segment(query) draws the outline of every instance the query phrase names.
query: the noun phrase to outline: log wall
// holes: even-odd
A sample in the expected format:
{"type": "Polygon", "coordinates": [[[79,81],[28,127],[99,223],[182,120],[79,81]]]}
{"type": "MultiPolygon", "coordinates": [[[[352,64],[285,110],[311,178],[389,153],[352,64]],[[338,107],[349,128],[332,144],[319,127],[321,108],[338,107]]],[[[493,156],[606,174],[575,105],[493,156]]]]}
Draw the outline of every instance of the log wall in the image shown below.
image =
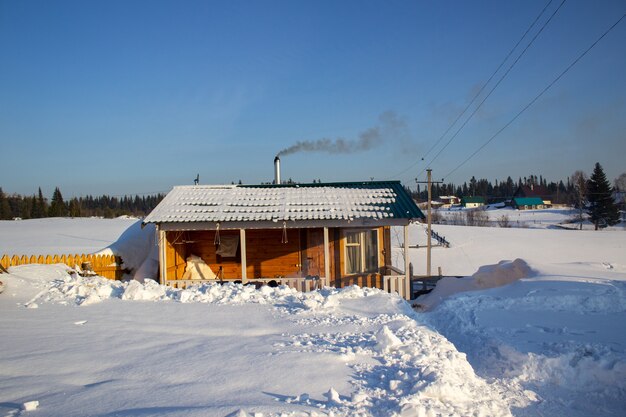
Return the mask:
{"type": "MultiPolygon", "coordinates": [[[[299,273],[301,268],[300,245],[300,235],[298,230],[287,230],[287,242],[283,242],[283,229],[246,230],[247,262],[247,279],[283,277],[299,273]]],[[[201,257],[217,275],[226,280],[241,280],[241,262],[240,241],[235,257],[226,257],[218,255],[215,240],[215,231],[190,231],[179,237],[180,232],[167,232],[167,239],[166,252],[168,269],[167,273],[168,279],[181,279],[184,272],[184,266],[186,257],[193,255],[201,257]]],[[[239,236],[239,231],[225,230],[220,232],[220,238],[226,236],[239,236]]]]}
{"type": "MultiPolygon", "coordinates": [[[[299,275],[324,275],[324,240],[323,228],[287,229],[287,242],[283,242],[283,229],[246,229],[247,265],[247,280],[266,278],[287,277],[299,275]]],[[[234,257],[224,257],[216,254],[215,231],[194,231],[180,232],[168,231],[166,235],[167,279],[182,279],[184,273],[187,257],[191,255],[200,256],[222,280],[241,280],[241,241],[234,257]]],[[[340,228],[329,228],[330,275],[325,284],[337,287],[343,287],[355,284],[361,286],[383,288],[384,266],[391,263],[391,254],[390,227],[380,227],[378,231],[379,255],[380,270],[375,272],[346,276],[344,260],[345,252],[345,240],[340,228]]],[[[220,238],[227,236],[240,236],[239,230],[223,230],[219,232],[220,238]]]]}

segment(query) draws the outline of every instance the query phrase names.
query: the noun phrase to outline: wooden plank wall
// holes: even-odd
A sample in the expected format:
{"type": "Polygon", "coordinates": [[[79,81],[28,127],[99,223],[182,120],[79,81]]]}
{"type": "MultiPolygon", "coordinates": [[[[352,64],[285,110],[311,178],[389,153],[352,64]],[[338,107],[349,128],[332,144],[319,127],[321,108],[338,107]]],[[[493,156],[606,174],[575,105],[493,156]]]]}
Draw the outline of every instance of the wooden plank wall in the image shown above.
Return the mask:
{"type": "MultiPolygon", "coordinates": [[[[248,279],[261,278],[269,278],[292,275],[300,272],[300,236],[298,230],[287,230],[287,243],[282,243],[283,229],[266,230],[246,230],[247,254],[246,253],[248,279]]],[[[191,231],[185,233],[184,237],[176,239],[180,232],[168,232],[166,250],[168,266],[167,279],[182,279],[186,257],[192,255],[200,256],[218,276],[221,266],[223,279],[237,280],[241,278],[241,255],[239,246],[235,257],[223,257],[216,254],[215,231],[191,231]]],[[[221,230],[220,238],[226,236],[239,236],[239,230],[221,230]]]]}
{"type": "Polygon", "coordinates": [[[186,240],[188,237],[188,232],[166,232],[166,251],[167,277],[170,279],[181,279],[184,274],[186,266],[186,240]]]}
{"type": "Polygon", "coordinates": [[[67,255],[33,255],[29,256],[23,255],[5,255],[0,258],[0,264],[7,269],[12,266],[31,264],[56,264],[60,263],[65,264],[71,268],[80,267],[83,262],[90,262],[93,270],[97,275],[111,279],[121,279],[123,275],[122,265],[122,261],[120,257],[112,255],[74,254],[67,255]]]}
{"type": "MultiPolygon", "coordinates": [[[[317,276],[316,269],[322,277],[324,270],[323,241],[323,228],[302,230],[287,229],[287,243],[282,242],[283,229],[246,230],[247,252],[247,275],[249,280],[257,278],[269,278],[293,276],[301,271],[301,266],[308,258],[312,258],[314,269],[308,273],[317,276]]],[[[241,255],[239,246],[235,257],[223,257],[216,254],[215,231],[190,231],[188,232],[167,232],[166,252],[168,269],[167,274],[168,279],[181,279],[184,273],[187,256],[193,255],[200,256],[218,276],[221,266],[223,280],[241,280],[241,255]]],[[[379,230],[379,263],[382,270],[372,273],[344,276],[344,267],[345,240],[339,228],[329,228],[330,276],[326,282],[330,286],[341,287],[354,285],[383,288],[382,277],[384,266],[391,262],[390,228],[382,226],[379,230]]],[[[239,230],[221,230],[220,236],[239,236],[239,230]]]]}

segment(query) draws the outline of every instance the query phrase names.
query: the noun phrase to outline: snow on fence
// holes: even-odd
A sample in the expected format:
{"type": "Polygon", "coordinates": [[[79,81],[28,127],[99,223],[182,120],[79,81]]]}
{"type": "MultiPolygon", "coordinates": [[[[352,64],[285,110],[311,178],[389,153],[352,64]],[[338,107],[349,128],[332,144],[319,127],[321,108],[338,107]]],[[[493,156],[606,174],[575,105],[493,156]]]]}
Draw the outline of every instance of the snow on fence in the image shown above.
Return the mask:
{"type": "Polygon", "coordinates": [[[29,256],[25,255],[5,255],[0,258],[0,265],[7,270],[9,267],[30,264],[56,264],[60,263],[65,264],[80,271],[91,269],[96,275],[111,279],[121,279],[123,274],[122,261],[120,256],[108,255],[80,254],[68,255],[33,255],[29,256]]]}
{"type": "Polygon", "coordinates": [[[383,290],[389,293],[397,293],[406,300],[411,300],[412,296],[410,283],[411,281],[404,275],[384,275],[383,278],[383,290]]]}
{"type": "MultiPolygon", "coordinates": [[[[308,292],[323,288],[326,284],[326,281],[324,277],[307,278],[301,277],[297,277],[293,278],[260,278],[248,279],[247,284],[263,285],[274,284],[277,286],[282,285],[288,286],[302,292],[308,292]]],[[[199,285],[220,282],[231,282],[229,281],[225,281],[201,279],[179,279],[175,280],[167,280],[166,285],[176,288],[186,288],[195,285],[199,285]]],[[[236,280],[236,282],[241,282],[241,280],[236,280]]]]}

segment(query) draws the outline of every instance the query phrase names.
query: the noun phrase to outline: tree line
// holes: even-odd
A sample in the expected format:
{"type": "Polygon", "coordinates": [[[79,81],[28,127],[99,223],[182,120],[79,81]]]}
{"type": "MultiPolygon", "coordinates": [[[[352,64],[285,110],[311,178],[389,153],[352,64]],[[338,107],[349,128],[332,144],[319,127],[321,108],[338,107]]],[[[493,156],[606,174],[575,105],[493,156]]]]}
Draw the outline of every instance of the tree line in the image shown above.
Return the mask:
{"type": "MultiPolygon", "coordinates": [[[[523,186],[532,187],[544,200],[548,199],[554,204],[565,204],[575,207],[578,211],[577,219],[580,223],[581,229],[583,220],[587,219],[594,224],[596,229],[617,224],[620,218],[619,209],[626,210],[626,173],[622,173],[611,186],[600,164],[596,162],[591,176],[580,170],[574,172],[566,181],[549,182],[541,176],[531,175],[514,181],[510,176],[504,181],[496,180],[494,185],[487,179],[476,180],[475,176],[461,186],[434,182],[431,186],[431,195],[433,200],[446,196],[467,197],[465,196],[483,197],[488,204],[504,202],[512,199],[518,188],[523,186]]],[[[425,202],[428,198],[428,192],[427,187],[421,187],[419,183],[416,190],[407,189],[416,201],[425,202]]],[[[468,219],[464,224],[470,224],[468,219]]]]}
{"type": "Polygon", "coordinates": [[[99,217],[112,218],[124,215],[143,217],[152,211],[165,195],[161,194],[141,196],[137,195],[119,197],[106,195],[94,196],[74,197],[65,202],[59,187],[55,188],[50,200],[43,195],[41,188],[31,196],[24,196],[17,194],[6,195],[0,186],[0,220],[7,220],[16,218],[31,219],[50,217],[99,217]]]}
{"type": "MultiPolygon", "coordinates": [[[[503,202],[511,199],[518,188],[522,186],[540,186],[548,195],[541,195],[555,204],[561,204],[576,205],[580,203],[581,198],[581,181],[586,185],[590,178],[582,171],[577,171],[564,181],[549,181],[542,176],[531,175],[513,180],[510,176],[503,180],[492,182],[487,179],[476,179],[473,175],[470,180],[465,182],[460,186],[453,183],[440,183],[434,177],[431,189],[432,199],[436,200],[443,196],[472,197],[483,197],[487,203],[503,202]]],[[[418,184],[416,189],[405,188],[417,202],[428,201],[428,192],[426,184],[418,184]]],[[[610,192],[617,191],[626,192],[626,172],[614,180],[614,188],[607,182],[610,192]]],[[[594,171],[599,168],[595,166],[594,171]]]]}

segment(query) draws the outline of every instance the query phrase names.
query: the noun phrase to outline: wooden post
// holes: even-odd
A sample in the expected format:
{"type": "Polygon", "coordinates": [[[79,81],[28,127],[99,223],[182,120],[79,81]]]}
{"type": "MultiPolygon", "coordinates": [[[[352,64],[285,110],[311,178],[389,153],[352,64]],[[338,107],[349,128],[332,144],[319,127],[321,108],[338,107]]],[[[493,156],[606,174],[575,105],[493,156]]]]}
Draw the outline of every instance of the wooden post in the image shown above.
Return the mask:
{"type": "Polygon", "coordinates": [[[247,269],[246,246],[246,236],[245,229],[240,229],[240,238],[241,260],[241,266],[242,270],[241,272],[242,284],[246,285],[247,281],[247,269]]]}
{"type": "Polygon", "coordinates": [[[166,232],[162,230],[157,230],[158,236],[159,254],[160,274],[160,284],[165,285],[167,280],[167,267],[166,244],[166,232]]]}
{"type": "Polygon", "coordinates": [[[324,232],[323,230],[324,238],[324,269],[326,284],[330,286],[330,267],[329,244],[329,232],[328,227],[324,227],[324,232]]]}
{"type": "Polygon", "coordinates": [[[428,193],[427,219],[427,254],[427,276],[430,277],[431,275],[431,247],[432,249],[431,238],[432,231],[431,222],[431,195],[432,197],[431,191],[432,187],[431,178],[432,169],[427,169],[428,193]]]}
{"type": "Polygon", "coordinates": [[[405,260],[404,258],[405,264],[405,297],[406,301],[411,299],[411,277],[409,263],[409,240],[408,236],[409,226],[405,224],[404,229],[404,254],[405,260]]]}

